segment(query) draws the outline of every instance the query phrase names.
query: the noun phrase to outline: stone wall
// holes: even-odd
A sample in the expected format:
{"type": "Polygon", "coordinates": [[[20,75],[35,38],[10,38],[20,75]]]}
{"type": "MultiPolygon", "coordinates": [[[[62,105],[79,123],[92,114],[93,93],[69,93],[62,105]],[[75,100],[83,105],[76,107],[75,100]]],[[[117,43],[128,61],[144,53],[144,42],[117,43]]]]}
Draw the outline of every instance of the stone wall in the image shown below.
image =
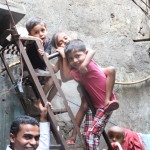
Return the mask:
{"type": "MultiPolygon", "coordinates": [[[[149,115],[150,105],[149,101],[150,99],[150,81],[148,80],[135,84],[130,83],[142,80],[149,76],[150,72],[150,58],[148,54],[149,46],[150,42],[134,42],[135,39],[140,39],[149,38],[149,33],[150,29],[149,24],[149,8],[139,0],[135,3],[131,0],[121,1],[123,0],[108,0],[110,1],[102,0],[101,1],[95,0],[54,0],[49,1],[47,0],[25,0],[11,0],[14,2],[25,5],[26,11],[26,15],[17,26],[18,30],[23,34],[24,34],[21,29],[25,26],[25,23],[29,17],[38,16],[44,19],[47,24],[50,38],[56,31],[61,30],[68,32],[72,38],[79,38],[83,40],[89,48],[96,50],[94,60],[99,63],[102,67],[113,66],[117,69],[116,82],[122,82],[119,84],[115,84],[115,91],[120,104],[120,108],[114,112],[107,127],[112,126],[111,122],[118,125],[129,128],[142,133],[148,133],[150,129],[149,115]],[[124,82],[127,85],[123,85],[124,82]]],[[[75,115],[80,104],[80,99],[76,89],[76,85],[73,81],[63,84],[62,88],[68,100],[71,100],[69,103],[75,115]]],[[[56,107],[60,105],[56,101],[52,101],[56,107]]],[[[59,95],[55,98],[58,99],[59,95]]]]}

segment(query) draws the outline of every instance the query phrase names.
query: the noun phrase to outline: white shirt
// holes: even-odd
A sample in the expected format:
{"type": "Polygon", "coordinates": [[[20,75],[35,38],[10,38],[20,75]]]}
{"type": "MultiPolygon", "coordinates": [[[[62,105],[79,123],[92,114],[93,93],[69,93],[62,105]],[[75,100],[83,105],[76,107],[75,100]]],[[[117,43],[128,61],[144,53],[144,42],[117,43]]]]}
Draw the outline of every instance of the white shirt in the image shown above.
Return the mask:
{"type": "MultiPolygon", "coordinates": [[[[36,150],[49,150],[50,148],[50,123],[48,122],[40,122],[40,134],[39,145],[36,150]]],[[[8,145],[6,149],[7,150],[12,150],[8,145]]]]}

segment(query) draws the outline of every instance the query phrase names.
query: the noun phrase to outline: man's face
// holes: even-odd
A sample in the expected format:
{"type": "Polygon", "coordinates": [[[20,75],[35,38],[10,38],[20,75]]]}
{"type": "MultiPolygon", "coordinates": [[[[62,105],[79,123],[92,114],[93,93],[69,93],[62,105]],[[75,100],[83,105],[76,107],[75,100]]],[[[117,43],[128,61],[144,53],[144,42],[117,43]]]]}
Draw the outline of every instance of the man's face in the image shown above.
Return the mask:
{"type": "Polygon", "coordinates": [[[34,125],[28,124],[21,124],[20,127],[20,129],[17,135],[16,136],[12,134],[10,134],[10,140],[13,145],[14,150],[36,150],[39,144],[40,131],[38,126],[36,125],[32,126],[34,125]]]}

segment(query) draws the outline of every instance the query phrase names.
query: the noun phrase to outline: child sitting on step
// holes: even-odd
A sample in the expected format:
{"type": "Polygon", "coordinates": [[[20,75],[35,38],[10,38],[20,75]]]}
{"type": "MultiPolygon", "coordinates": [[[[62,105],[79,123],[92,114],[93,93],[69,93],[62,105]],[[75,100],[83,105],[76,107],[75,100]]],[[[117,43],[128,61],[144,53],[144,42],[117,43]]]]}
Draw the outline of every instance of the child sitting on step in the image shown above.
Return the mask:
{"type": "MultiPolygon", "coordinates": [[[[33,43],[28,43],[26,47],[26,51],[29,58],[34,69],[36,73],[45,74],[50,74],[46,67],[45,63],[42,58],[42,57],[45,53],[47,55],[51,54],[51,42],[49,38],[47,36],[47,29],[46,25],[44,21],[37,17],[33,17],[28,20],[26,24],[26,28],[30,37],[32,36],[32,37],[40,39],[42,44],[43,44],[44,50],[42,49],[38,49],[37,51],[36,45],[33,43]]],[[[51,101],[56,94],[57,93],[57,89],[51,77],[45,77],[41,76],[43,77],[39,77],[39,80],[41,84],[44,84],[43,89],[46,94],[49,92],[48,96],[47,98],[49,102],[51,101]]],[[[53,65],[54,72],[56,72],[59,70],[58,67],[58,63],[54,64],[56,65],[53,65]]],[[[36,100],[36,104],[39,105],[40,101],[39,98],[37,102],[36,100]]],[[[61,84],[61,80],[59,80],[60,85],[61,84]]]]}

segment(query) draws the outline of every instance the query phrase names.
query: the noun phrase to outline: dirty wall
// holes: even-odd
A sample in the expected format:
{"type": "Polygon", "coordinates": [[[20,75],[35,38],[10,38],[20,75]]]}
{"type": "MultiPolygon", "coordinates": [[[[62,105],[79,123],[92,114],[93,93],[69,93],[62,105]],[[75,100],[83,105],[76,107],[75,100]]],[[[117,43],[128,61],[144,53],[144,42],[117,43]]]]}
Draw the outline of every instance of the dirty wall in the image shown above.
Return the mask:
{"type": "MultiPolygon", "coordinates": [[[[146,0],[144,4],[141,0],[131,1],[133,0],[107,0],[109,1],[101,0],[102,1],[96,0],[50,0],[52,1],[44,0],[25,0],[12,0],[13,3],[23,4],[26,10],[26,15],[17,26],[18,30],[21,34],[26,34],[24,29],[25,23],[29,17],[38,16],[44,19],[47,25],[50,38],[56,31],[60,30],[68,32],[72,38],[80,38],[86,43],[87,47],[97,51],[93,59],[103,67],[114,66],[117,72],[116,77],[116,83],[114,88],[117,98],[120,103],[120,108],[114,112],[106,128],[106,129],[114,124],[129,128],[141,133],[150,133],[150,120],[149,122],[150,114],[150,80],[148,80],[150,73],[150,59],[149,55],[150,41],[135,42],[133,40],[149,38],[150,27],[149,20],[149,5],[146,0]]],[[[4,94],[3,91],[8,91],[8,87],[11,86],[7,75],[4,71],[0,76],[1,83],[0,88],[1,93],[2,93],[0,98],[1,108],[5,108],[0,110],[1,116],[1,133],[3,133],[3,139],[7,139],[8,129],[11,121],[16,116],[23,113],[21,107],[13,105],[13,108],[8,107],[9,100],[17,101],[17,97],[12,93],[9,92],[4,94]],[[8,125],[2,125],[2,121],[8,125]],[[5,100],[8,105],[4,107],[6,105],[5,100]]],[[[62,88],[75,115],[80,105],[80,99],[77,91],[76,90],[76,83],[71,81],[62,85],[62,88]]],[[[59,93],[53,102],[54,106],[58,107],[61,104],[56,102],[59,97],[59,93]]],[[[8,144],[8,140],[2,145],[4,146],[8,144]]],[[[65,120],[69,122],[69,119],[65,120]]]]}

